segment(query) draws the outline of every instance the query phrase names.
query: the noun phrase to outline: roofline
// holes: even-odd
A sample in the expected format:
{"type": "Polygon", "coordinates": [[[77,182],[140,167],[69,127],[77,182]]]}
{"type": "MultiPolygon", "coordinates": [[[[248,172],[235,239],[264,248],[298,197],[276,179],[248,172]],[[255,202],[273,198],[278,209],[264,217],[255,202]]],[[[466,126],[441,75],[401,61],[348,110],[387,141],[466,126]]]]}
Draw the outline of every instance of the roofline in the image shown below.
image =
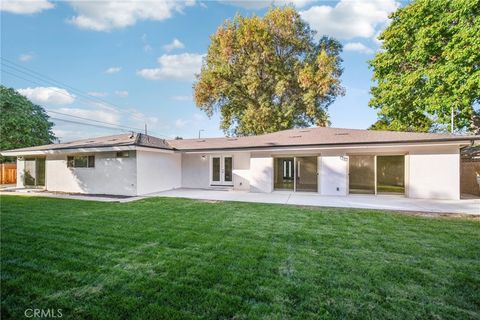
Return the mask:
{"type": "MultiPolygon", "coordinates": [[[[66,152],[70,151],[74,152],[81,149],[89,149],[89,152],[116,151],[117,150],[132,150],[137,147],[162,150],[170,151],[189,152],[206,152],[227,150],[231,151],[238,150],[259,150],[277,148],[283,149],[294,148],[330,147],[340,146],[361,145],[378,145],[393,144],[410,143],[417,144],[447,142],[458,142],[457,145],[468,145],[472,143],[476,140],[480,140],[480,136],[479,135],[468,137],[464,136],[433,139],[405,140],[383,141],[352,142],[336,143],[310,144],[297,144],[262,146],[228,147],[204,148],[193,148],[187,149],[174,147],[170,148],[142,145],[138,145],[136,140],[134,143],[105,146],[88,146],[68,147],[68,146],[51,149],[35,150],[24,150],[18,151],[14,149],[10,150],[0,151],[1,156],[17,156],[24,155],[47,154],[66,152]]],[[[209,138],[205,138],[207,141],[209,138]]]]}
{"type": "Polygon", "coordinates": [[[154,149],[160,151],[165,151],[174,152],[177,150],[165,148],[149,146],[135,145],[132,144],[128,145],[106,146],[99,147],[99,146],[80,147],[64,148],[47,149],[41,150],[21,150],[23,151],[9,150],[0,152],[2,156],[12,156],[35,155],[55,154],[70,153],[104,152],[115,151],[137,150],[154,149]]]}
{"type": "Polygon", "coordinates": [[[385,141],[359,142],[332,143],[316,144],[297,144],[283,145],[261,146],[232,147],[203,148],[187,149],[181,149],[183,148],[175,149],[184,152],[207,152],[211,151],[234,150],[257,150],[277,148],[285,149],[292,148],[332,147],[340,146],[361,145],[377,145],[400,144],[404,143],[407,144],[438,143],[443,142],[459,142],[453,144],[458,145],[467,145],[471,144],[475,140],[480,140],[480,136],[475,136],[472,140],[472,138],[465,139],[465,137],[460,138],[438,139],[409,140],[385,141]]]}

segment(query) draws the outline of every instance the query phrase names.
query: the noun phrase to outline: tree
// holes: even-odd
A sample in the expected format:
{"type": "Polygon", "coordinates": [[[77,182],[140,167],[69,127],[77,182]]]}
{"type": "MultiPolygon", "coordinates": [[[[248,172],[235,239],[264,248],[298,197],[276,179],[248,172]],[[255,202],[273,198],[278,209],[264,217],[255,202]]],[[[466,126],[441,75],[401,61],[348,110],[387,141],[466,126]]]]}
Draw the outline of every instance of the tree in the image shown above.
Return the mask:
{"type": "Polygon", "coordinates": [[[379,37],[383,41],[382,50],[369,62],[374,74],[373,79],[376,83],[371,89],[372,96],[369,105],[379,110],[380,121],[371,127],[407,131],[446,131],[452,129],[450,124],[452,107],[454,112],[454,129],[461,131],[480,132],[480,113],[479,109],[480,97],[480,5],[479,0],[417,0],[391,14],[392,22],[379,37]]]}
{"type": "MultiPolygon", "coordinates": [[[[52,131],[53,122],[49,122],[49,117],[41,106],[35,105],[25,97],[21,95],[12,88],[8,88],[0,84],[0,137],[0,150],[6,150],[52,143],[56,139],[52,131]]],[[[0,160],[5,161],[3,157],[0,160]]]]}
{"type": "Polygon", "coordinates": [[[244,17],[237,15],[232,21],[228,20],[221,26],[211,38],[211,42],[200,73],[194,86],[194,94],[196,105],[211,117],[216,111],[221,114],[221,128],[228,135],[249,135],[267,133],[295,127],[304,127],[315,124],[321,126],[328,125],[328,107],[343,90],[339,79],[342,73],[340,53],[342,48],[339,42],[331,38],[323,37],[318,42],[314,42],[314,33],[293,7],[271,8],[263,18],[258,16],[244,17]]]}

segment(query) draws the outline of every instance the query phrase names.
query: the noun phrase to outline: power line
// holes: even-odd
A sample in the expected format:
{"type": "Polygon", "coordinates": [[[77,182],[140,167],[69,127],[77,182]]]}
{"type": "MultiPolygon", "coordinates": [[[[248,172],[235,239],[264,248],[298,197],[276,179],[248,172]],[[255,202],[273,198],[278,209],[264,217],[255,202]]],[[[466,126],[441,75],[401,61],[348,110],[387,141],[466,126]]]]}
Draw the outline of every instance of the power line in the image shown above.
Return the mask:
{"type": "MultiPolygon", "coordinates": [[[[40,85],[42,85],[41,83],[31,80],[25,78],[17,75],[6,70],[4,70],[2,71],[13,76],[21,79],[27,81],[40,85]]],[[[61,91],[52,89],[53,91],[57,92],[66,96],[70,96],[61,91]]],[[[63,115],[76,118],[78,117],[76,116],[66,114],[63,114],[63,115]]],[[[92,121],[99,122],[99,120],[94,120],[82,118],[89,121],[92,121]]],[[[139,128],[133,130],[137,130],[141,131],[141,129],[137,129],[139,128]]],[[[48,112],[52,112],[53,111],[47,110],[48,112]]],[[[112,125],[113,124],[107,123],[108,124],[112,125]]],[[[128,127],[130,129],[134,129],[129,127],[128,127]]]]}
{"type": "Polygon", "coordinates": [[[44,109],[49,113],[53,113],[61,115],[79,119],[89,121],[105,124],[122,128],[130,130],[133,130],[138,132],[142,132],[144,130],[143,129],[132,127],[122,125],[113,123],[109,123],[109,122],[91,119],[86,118],[78,116],[72,115],[47,109],[44,109]]]}
{"type": "MultiPolygon", "coordinates": [[[[83,92],[68,85],[55,80],[45,80],[47,79],[52,79],[48,76],[44,76],[37,72],[10,62],[4,58],[0,57],[0,59],[6,60],[7,62],[16,65],[11,66],[2,62],[0,62],[4,67],[11,68],[13,71],[22,73],[22,74],[36,79],[41,81],[46,82],[51,85],[58,85],[69,88],[72,92],[76,94],[79,98],[89,102],[100,103],[107,105],[115,109],[119,112],[127,113],[131,114],[134,119],[145,121],[146,119],[145,117],[141,118],[135,112],[128,110],[124,110],[124,109],[105,100],[97,97],[93,97],[83,92]],[[27,70],[28,71],[21,70],[20,68],[27,70]],[[18,66],[21,68],[16,67],[14,66],[18,66]],[[34,75],[36,74],[41,76],[34,75]]],[[[45,84],[29,79],[21,78],[27,81],[30,81],[36,84],[41,85],[45,84]]],[[[71,96],[62,91],[51,89],[54,91],[61,94],[66,96],[71,97],[71,96]]],[[[12,71],[2,70],[12,75],[12,71]]],[[[13,75],[18,77],[18,75],[13,75]]]]}
{"type": "Polygon", "coordinates": [[[61,121],[76,124],[90,126],[100,128],[126,132],[130,131],[132,130],[128,130],[120,128],[109,127],[95,124],[77,121],[59,118],[53,117],[51,117],[49,118],[57,121],[61,121]]]}
{"type": "MultiPolygon", "coordinates": [[[[42,74],[36,71],[20,65],[10,60],[0,56],[0,59],[8,63],[1,62],[4,67],[10,68],[17,72],[23,73],[24,75],[38,79],[41,81],[49,82],[51,84],[58,85],[69,88],[73,92],[78,95],[80,99],[86,100],[86,101],[106,104],[112,107],[119,112],[128,113],[138,120],[146,121],[146,117],[140,118],[136,112],[128,110],[125,110],[103,99],[85,94],[80,90],[73,87],[67,84],[54,79],[48,76],[42,74]]],[[[44,85],[38,82],[31,79],[26,79],[22,77],[7,70],[2,70],[5,72],[13,76],[39,85],[44,85]]],[[[62,91],[52,89],[52,90],[69,97],[71,96],[62,91]]],[[[154,131],[150,131],[158,136],[169,137],[166,135],[160,134],[154,131]]]]}
{"type": "MultiPolygon", "coordinates": [[[[108,124],[109,125],[113,125],[125,128],[131,131],[137,131],[141,132],[144,130],[142,129],[113,124],[106,122],[104,122],[97,120],[88,119],[80,117],[62,113],[56,112],[51,110],[47,110],[48,112],[52,112],[61,114],[65,116],[76,118],[79,118],[84,120],[91,121],[108,124]]],[[[39,85],[43,85],[43,84],[31,79],[27,79],[12,72],[8,70],[2,70],[2,72],[4,72],[10,75],[29,82],[39,85]]],[[[53,89],[51,90],[54,91],[60,94],[70,97],[71,96],[65,93],[65,92],[53,89]]],[[[163,137],[168,137],[167,135],[159,134],[160,133],[153,131],[149,131],[157,135],[163,137]]],[[[64,120],[66,119],[53,118],[52,116],[52,119],[63,120],[67,122],[70,122],[75,123],[77,122],[69,121],[64,120]]],[[[89,100],[91,101],[93,99],[83,99],[85,100],[89,100]]],[[[146,120],[144,119],[136,118],[140,120],[146,120]]]]}
{"type": "MultiPolygon", "coordinates": [[[[28,72],[31,76],[35,76],[38,80],[38,76],[43,79],[40,80],[45,81],[68,88],[72,91],[76,91],[77,94],[81,95],[86,97],[86,99],[99,101],[117,108],[121,108],[106,100],[97,97],[93,97],[72,86],[60,81],[54,79],[37,71],[18,64],[10,60],[0,56],[0,58],[9,64],[2,63],[7,67],[15,69],[20,72],[24,73],[28,72]],[[14,65],[10,67],[8,64],[14,65]]],[[[122,110],[126,112],[133,113],[132,111],[122,110]]]]}

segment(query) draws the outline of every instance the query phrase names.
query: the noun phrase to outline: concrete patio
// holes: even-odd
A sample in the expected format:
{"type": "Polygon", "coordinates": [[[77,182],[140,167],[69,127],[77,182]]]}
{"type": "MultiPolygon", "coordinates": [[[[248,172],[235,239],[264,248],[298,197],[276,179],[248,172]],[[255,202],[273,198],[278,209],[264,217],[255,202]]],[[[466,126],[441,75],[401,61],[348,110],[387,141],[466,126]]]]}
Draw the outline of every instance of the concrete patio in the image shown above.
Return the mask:
{"type": "Polygon", "coordinates": [[[243,191],[222,190],[190,189],[184,188],[149,194],[144,196],[130,197],[123,197],[104,195],[90,195],[59,193],[30,189],[13,189],[0,191],[0,195],[34,196],[69,199],[109,202],[118,202],[125,203],[153,197],[175,197],[204,200],[225,201],[232,201],[296,205],[307,206],[373,209],[431,213],[480,215],[480,199],[444,200],[414,199],[397,196],[379,196],[361,195],[339,196],[322,196],[315,193],[277,191],[270,193],[255,193],[243,191]]]}
{"type": "MultiPolygon", "coordinates": [[[[186,189],[177,189],[148,195],[147,197],[157,196],[166,197],[180,197],[194,199],[250,202],[283,204],[328,207],[357,208],[420,212],[437,213],[459,213],[473,215],[480,215],[480,199],[450,200],[438,200],[416,199],[407,198],[400,196],[374,196],[364,195],[336,196],[322,196],[314,193],[288,192],[278,191],[270,193],[256,193],[236,191],[216,190],[186,189]]],[[[131,201],[131,198],[124,201],[131,201]]]]}

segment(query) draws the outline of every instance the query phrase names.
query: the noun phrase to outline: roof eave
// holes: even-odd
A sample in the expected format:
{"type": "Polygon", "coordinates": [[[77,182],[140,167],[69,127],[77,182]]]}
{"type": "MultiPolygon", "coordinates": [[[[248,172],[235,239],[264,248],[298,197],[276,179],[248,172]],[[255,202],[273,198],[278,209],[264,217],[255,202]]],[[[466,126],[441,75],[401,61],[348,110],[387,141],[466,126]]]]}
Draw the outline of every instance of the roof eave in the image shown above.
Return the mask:
{"type": "Polygon", "coordinates": [[[306,148],[318,148],[337,147],[360,146],[378,146],[394,144],[396,145],[405,144],[423,145],[430,144],[439,145],[442,143],[447,143],[450,145],[466,146],[472,144],[473,141],[480,139],[477,135],[474,139],[465,139],[464,137],[461,139],[437,139],[415,140],[410,141],[406,140],[392,141],[386,142],[382,141],[360,142],[331,143],[317,144],[298,144],[282,145],[260,146],[230,147],[202,148],[194,148],[188,149],[176,148],[182,152],[210,152],[227,150],[230,151],[267,150],[271,149],[306,148]]]}

